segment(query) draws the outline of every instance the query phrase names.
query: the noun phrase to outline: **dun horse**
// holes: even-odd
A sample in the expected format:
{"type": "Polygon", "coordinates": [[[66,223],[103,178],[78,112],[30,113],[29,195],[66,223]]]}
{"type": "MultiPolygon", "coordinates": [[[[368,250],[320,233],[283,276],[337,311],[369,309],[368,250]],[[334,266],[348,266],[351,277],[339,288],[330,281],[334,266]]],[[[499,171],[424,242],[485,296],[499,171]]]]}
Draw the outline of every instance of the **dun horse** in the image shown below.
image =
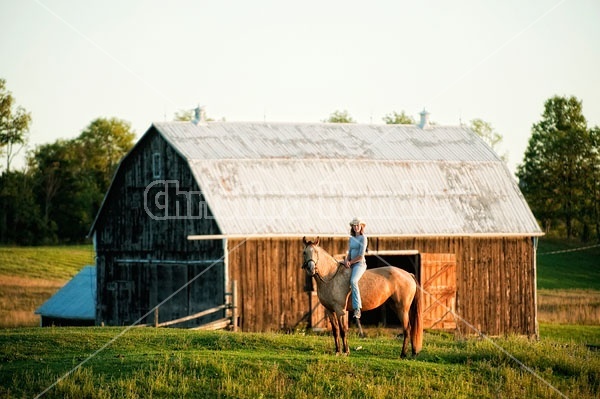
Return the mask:
{"type": "MultiPolygon", "coordinates": [[[[422,293],[414,275],[394,266],[367,269],[359,283],[361,295],[363,310],[370,310],[378,307],[391,298],[395,312],[402,324],[403,336],[402,357],[406,357],[409,335],[411,342],[413,355],[418,354],[422,346],[423,329],[422,324],[422,293]]],[[[352,304],[350,298],[350,269],[346,268],[332,256],[319,246],[319,238],[314,242],[303,239],[304,247],[303,254],[304,261],[302,267],[310,275],[315,277],[317,284],[317,292],[319,300],[325,308],[331,324],[337,354],[341,354],[340,341],[341,337],[344,354],[349,354],[349,348],[347,340],[348,322],[348,311],[352,310],[352,304]]]]}

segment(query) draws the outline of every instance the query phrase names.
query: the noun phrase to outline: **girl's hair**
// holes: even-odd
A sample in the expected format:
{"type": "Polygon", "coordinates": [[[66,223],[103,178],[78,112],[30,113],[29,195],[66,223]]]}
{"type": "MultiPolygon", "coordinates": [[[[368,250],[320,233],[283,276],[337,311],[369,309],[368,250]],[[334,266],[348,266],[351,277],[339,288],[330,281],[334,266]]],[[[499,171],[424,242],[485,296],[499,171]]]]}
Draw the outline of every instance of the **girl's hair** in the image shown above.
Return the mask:
{"type": "MultiPolygon", "coordinates": [[[[363,224],[360,225],[360,229],[359,231],[361,235],[364,235],[364,231],[365,225],[363,224]]],[[[351,225],[350,232],[351,236],[356,236],[356,232],[354,230],[352,226],[351,225]]]]}

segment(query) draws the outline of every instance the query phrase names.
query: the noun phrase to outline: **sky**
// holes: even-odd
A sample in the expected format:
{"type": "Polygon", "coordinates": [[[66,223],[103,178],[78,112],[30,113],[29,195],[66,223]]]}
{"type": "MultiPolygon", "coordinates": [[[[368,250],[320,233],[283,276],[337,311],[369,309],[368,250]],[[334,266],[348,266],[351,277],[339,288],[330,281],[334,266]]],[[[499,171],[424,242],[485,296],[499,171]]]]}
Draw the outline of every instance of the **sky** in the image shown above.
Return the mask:
{"type": "Polygon", "coordinates": [[[175,113],[205,105],[208,117],[232,121],[320,122],[337,110],[346,110],[359,123],[381,123],[386,114],[403,111],[417,120],[423,108],[430,112],[430,119],[440,125],[467,124],[475,118],[483,119],[505,138],[499,152],[508,154],[508,166],[513,172],[522,160],[533,125],[541,119],[545,101],[553,96],[574,96],[583,102],[583,113],[590,127],[600,124],[600,0],[573,0],[335,1],[232,1],[163,1],[0,0],[0,72],[17,103],[32,114],[29,149],[41,144],[77,137],[96,117],[115,117],[129,122],[139,138],[156,121],[173,120],[175,113]]]}

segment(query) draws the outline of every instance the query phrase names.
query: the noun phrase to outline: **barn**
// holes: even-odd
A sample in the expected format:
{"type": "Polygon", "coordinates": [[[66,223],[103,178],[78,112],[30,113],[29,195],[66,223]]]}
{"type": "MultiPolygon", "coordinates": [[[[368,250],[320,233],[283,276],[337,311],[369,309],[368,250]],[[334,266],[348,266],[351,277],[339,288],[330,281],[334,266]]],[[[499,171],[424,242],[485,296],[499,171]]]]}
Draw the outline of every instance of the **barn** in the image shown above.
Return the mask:
{"type": "MultiPolygon", "coordinates": [[[[223,304],[233,281],[237,283],[237,325],[243,331],[289,330],[302,326],[328,328],[312,282],[301,269],[302,237],[321,237],[321,246],[333,255],[346,252],[349,220],[356,215],[366,220],[369,240],[367,262],[369,268],[389,264],[414,272],[424,289],[425,328],[455,329],[467,333],[537,335],[536,306],[536,247],[541,231],[507,166],[483,141],[467,128],[431,125],[425,112],[417,125],[238,122],[155,122],[122,160],[91,229],[97,256],[97,288],[96,323],[109,325],[148,324],[182,320],[176,327],[196,327],[223,316],[218,313],[189,320],[185,317],[223,304]]],[[[365,323],[394,325],[394,317],[383,307],[364,314],[365,323]]]]}

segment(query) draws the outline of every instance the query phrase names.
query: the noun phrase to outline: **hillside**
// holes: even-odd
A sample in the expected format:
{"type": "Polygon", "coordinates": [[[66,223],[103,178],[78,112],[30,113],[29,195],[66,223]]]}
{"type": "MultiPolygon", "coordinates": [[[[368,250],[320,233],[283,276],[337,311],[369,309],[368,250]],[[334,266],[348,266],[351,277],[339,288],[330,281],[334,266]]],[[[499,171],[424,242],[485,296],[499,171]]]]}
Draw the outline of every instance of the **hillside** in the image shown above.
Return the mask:
{"type": "Polygon", "coordinates": [[[539,289],[585,289],[600,290],[600,246],[596,246],[588,249],[578,250],[582,247],[593,246],[595,243],[585,244],[575,241],[541,238],[539,242],[537,262],[537,284],[539,289]]]}
{"type": "Polygon", "coordinates": [[[0,327],[39,326],[39,316],[32,314],[36,309],[59,289],[85,265],[94,264],[93,246],[82,246],[30,247],[0,247],[0,327]]]}

